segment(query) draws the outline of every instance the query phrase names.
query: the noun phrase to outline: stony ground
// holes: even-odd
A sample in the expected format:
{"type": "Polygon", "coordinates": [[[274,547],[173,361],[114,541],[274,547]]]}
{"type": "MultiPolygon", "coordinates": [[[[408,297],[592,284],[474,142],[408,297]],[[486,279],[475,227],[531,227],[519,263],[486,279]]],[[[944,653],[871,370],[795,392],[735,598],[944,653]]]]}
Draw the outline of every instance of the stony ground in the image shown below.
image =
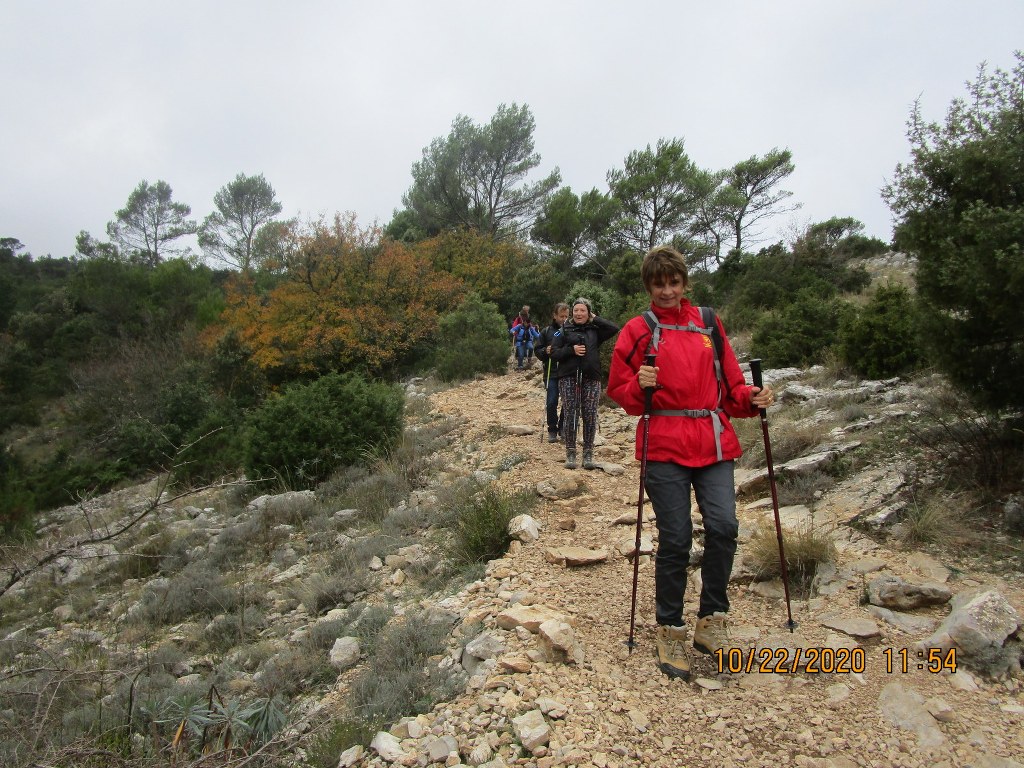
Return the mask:
{"type": "MultiPolygon", "coordinates": [[[[616,550],[619,544],[632,547],[640,465],[633,458],[633,420],[620,411],[602,408],[597,458],[609,471],[564,470],[564,446],[539,440],[543,396],[535,370],[477,381],[431,396],[434,411],[466,420],[458,440],[477,449],[492,464],[503,459],[516,465],[498,481],[506,485],[534,487],[542,480],[577,481],[581,487],[570,499],[542,501],[534,513],[542,528],[539,540],[515,546],[504,559],[490,563],[487,578],[448,602],[504,638],[505,649],[495,668],[458,699],[420,718],[420,725],[433,734],[453,733],[462,745],[477,744],[499,764],[550,766],[1018,766],[1024,762],[1024,690],[1021,680],[989,681],[962,669],[958,673],[918,671],[914,645],[929,631],[892,625],[873,616],[861,602],[866,580],[879,573],[946,583],[954,593],[984,585],[996,587],[1023,616],[1024,592],[1019,576],[966,570],[963,563],[881,545],[845,525],[889,481],[884,470],[871,467],[821,498],[814,511],[816,525],[831,531],[839,549],[839,577],[825,597],[791,599],[796,631],[788,631],[786,605],[774,586],[739,580],[730,588],[736,646],[756,651],[754,657],[793,660],[796,653],[821,648],[857,648],[865,671],[827,674],[750,672],[724,673],[715,658],[695,653],[692,681],[668,680],[654,664],[653,562],[641,557],[634,651],[627,650],[633,568],[616,550]],[[554,664],[537,660],[535,636],[523,629],[508,633],[495,629],[495,616],[514,602],[543,605],[566,617],[582,650],[582,663],[554,664]],[[547,744],[529,752],[495,736],[517,715],[540,706],[552,731],[547,744]],[[568,568],[549,552],[569,545],[613,552],[607,562],[568,568]],[[534,426],[533,434],[516,435],[519,426],[534,426]],[[898,662],[907,649],[907,670],[898,662]]],[[[741,561],[747,535],[772,509],[764,496],[740,498],[741,561]]],[[[915,611],[924,626],[934,626],[949,610],[946,606],[915,611]]],[[[687,597],[687,623],[693,624],[693,584],[687,597]]],[[[656,535],[648,506],[645,536],[656,535]]]]}

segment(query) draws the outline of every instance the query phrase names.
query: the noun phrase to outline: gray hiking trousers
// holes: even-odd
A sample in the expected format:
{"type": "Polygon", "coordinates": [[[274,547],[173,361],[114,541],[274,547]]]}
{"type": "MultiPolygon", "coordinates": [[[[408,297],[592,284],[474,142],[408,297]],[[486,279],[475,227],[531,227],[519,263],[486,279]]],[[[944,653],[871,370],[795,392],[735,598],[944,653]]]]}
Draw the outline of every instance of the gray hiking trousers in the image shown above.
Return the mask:
{"type": "Polygon", "coordinates": [[[727,587],[737,547],[738,527],[734,481],[734,461],[728,460],[701,467],[687,467],[668,462],[648,462],[645,486],[652,503],[659,533],[658,547],[655,560],[656,620],[659,625],[683,626],[683,603],[687,580],[687,569],[692,541],[691,485],[703,519],[705,549],[701,568],[702,586],[697,617],[728,611],[727,587]]]}

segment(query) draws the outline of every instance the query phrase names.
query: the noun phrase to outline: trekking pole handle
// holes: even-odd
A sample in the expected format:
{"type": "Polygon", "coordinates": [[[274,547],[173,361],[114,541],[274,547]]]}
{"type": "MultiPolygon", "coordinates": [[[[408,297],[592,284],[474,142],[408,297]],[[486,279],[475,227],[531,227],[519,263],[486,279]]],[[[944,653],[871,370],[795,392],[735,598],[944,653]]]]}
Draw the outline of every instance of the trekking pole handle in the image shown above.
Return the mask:
{"type": "MultiPolygon", "coordinates": [[[[754,358],[749,361],[753,385],[757,387],[761,391],[763,388],[762,361],[758,358],[754,358]]],[[[760,408],[759,410],[762,415],[766,413],[766,409],[760,408]]]]}
{"type": "MultiPolygon", "coordinates": [[[[645,413],[649,414],[651,410],[653,395],[657,387],[644,387],[645,403],[645,413]]],[[[656,354],[645,354],[644,364],[647,366],[654,367],[656,363],[656,354]]]]}

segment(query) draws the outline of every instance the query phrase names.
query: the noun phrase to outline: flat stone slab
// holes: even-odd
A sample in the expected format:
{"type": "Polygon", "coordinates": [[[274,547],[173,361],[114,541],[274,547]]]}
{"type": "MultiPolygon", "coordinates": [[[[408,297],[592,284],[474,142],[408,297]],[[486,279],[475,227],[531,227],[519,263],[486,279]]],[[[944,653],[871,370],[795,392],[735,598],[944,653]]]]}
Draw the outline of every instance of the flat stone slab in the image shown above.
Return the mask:
{"type": "Polygon", "coordinates": [[[530,632],[536,634],[539,630],[540,625],[544,622],[551,619],[562,620],[563,616],[552,609],[542,605],[528,605],[516,604],[503,611],[496,616],[496,623],[502,629],[511,630],[518,626],[522,626],[530,632]]]}
{"type": "Polygon", "coordinates": [[[580,567],[604,562],[610,557],[607,549],[590,549],[581,547],[569,546],[555,549],[549,549],[546,553],[547,560],[552,563],[563,564],[567,567],[580,567]]]}
{"type": "Polygon", "coordinates": [[[877,624],[869,619],[864,618],[830,615],[821,618],[820,623],[825,627],[861,639],[877,637],[882,634],[877,624]]]}

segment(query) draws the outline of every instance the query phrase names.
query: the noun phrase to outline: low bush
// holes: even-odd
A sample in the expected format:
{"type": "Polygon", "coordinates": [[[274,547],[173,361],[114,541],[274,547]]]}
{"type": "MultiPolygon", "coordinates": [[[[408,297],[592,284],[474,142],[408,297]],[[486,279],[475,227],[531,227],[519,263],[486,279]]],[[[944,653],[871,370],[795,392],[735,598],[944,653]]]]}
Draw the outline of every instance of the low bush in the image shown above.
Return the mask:
{"type": "Polygon", "coordinates": [[[223,576],[203,560],[185,567],[182,571],[173,577],[149,583],[137,608],[131,615],[135,622],[163,625],[176,623],[190,617],[211,617],[220,613],[231,612],[237,607],[241,599],[240,592],[226,584],[223,576]]]}
{"type": "Polygon", "coordinates": [[[896,527],[896,532],[903,545],[914,546],[925,544],[949,544],[955,539],[955,531],[964,529],[971,512],[969,495],[961,493],[951,496],[944,494],[927,494],[921,497],[915,497],[902,513],[896,527]]]}
{"type": "Polygon", "coordinates": [[[844,361],[859,374],[876,379],[893,377],[912,369],[920,362],[920,345],[913,299],[907,288],[899,284],[880,286],[865,307],[859,310],[854,310],[844,316],[838,332],[840,353],[844,361]]]}
{"type": "Polygon", "coordinates": [[[752,348],[757,350],[767,367],[805,366],[821,358],[827,349],[835,345],[841,320],[849,306],[831,296],[824,297],[809,289],[800,289],[787,305],[766,314],[756,323],[752,336],[752,348]]]}
{"type": "Polygon", "coordinates": [[[352,710],[365,720],[391,722],[404,715],[412,715],[428,711],[436,701],[443,700],[453,692],[453,682],[438,666],[449,632],[449,625],[445,622],[432,621],[427,613],[411,613],[387,626],[381,634],[365,670],[353,680],[350,689],[350,701],[352,710]]]}
{"type": "Polygon", "coordinates": [[[466,503],[455,510],[450,541],[447,546],[447,555],[456,565],[471,565],[500,557],[506,552],[511,539],[508,529],[509,523],[515,516],[529,512],[536,503],[536,494],[525,490],[512,492],[502,490],[491,484],[475,493],[466,503]]]}
{"type": "Polygon", "coordinates": [[[356,718],[351,718],[331,722],[316,729],[315,739],[307,750],[307,759],[312,768],[337,768],[339,755],[350,747],[357,745],[369,746],[370,742],[378,730],[373,724],[356,718]]]}
{"type": "Polygon", "coordinates": [[[369,381],[355,374],[328,374],[309,384],[288,385],[280,396],[269,398],[248,420],[245,465],[250,477],[289,476],[297,488],[312,488],[330,476],[337,467],[357,463],[374,447],[389,448],[401,433],[403,396],[397,387],[369,381]]]}
{"type": "Polygon", "coordinates": [[[470,378],[481,373],[499,373],[504,371],[509,356],[510,340],[505,323],[496,304],[485,301],[476,292],[470,292],[455,311],[439,319],[439,340],[444,340],[435,348],[435,366],[437,377],[446,382],[470,378]]]}

